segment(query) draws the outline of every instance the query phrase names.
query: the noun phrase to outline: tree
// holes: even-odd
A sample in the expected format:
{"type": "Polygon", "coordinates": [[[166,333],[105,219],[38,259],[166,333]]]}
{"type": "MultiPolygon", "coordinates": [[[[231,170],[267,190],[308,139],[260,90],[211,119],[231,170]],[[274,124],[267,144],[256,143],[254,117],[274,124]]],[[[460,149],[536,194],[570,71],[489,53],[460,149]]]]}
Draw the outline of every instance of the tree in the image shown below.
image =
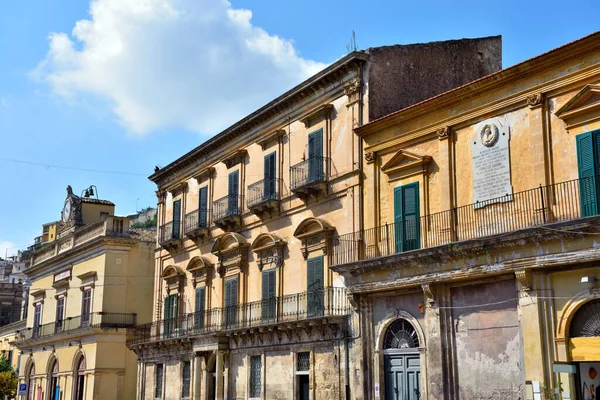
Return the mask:
{"type": "Polygon", "coordinates": [[[3,354],[0,358],[0,398],[4,398],[6,396],[11,397],[15,397],[17,393],[18,383],[18,379],[16,374],[12,366],[3,354]]]}

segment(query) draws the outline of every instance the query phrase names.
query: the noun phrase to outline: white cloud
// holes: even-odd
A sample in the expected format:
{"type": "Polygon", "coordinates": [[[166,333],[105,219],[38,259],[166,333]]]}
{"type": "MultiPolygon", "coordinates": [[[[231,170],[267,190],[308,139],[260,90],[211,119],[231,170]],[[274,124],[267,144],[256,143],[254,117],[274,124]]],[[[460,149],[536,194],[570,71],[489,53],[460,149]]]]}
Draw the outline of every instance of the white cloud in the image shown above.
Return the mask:
{"type": "Polygon", "coordinates": [[[297,54],[292,41],[272,35],[251,23],[252,12],[248,10],[234,9],[226,0],[92,0],[90,4],[90,19],[77,22],[70,36],[65,33],[52,33],[49,38],[49,50],[46,57],[33,72],[34,76],[48,83],[55,93],[75,102],[80,96],[92,94],[106,99],[121,122],[128,130],[139,134],[172,128],[183,128],[207,134],[214,134],[323,68],[324,64],[302,58],[297,54]]]}

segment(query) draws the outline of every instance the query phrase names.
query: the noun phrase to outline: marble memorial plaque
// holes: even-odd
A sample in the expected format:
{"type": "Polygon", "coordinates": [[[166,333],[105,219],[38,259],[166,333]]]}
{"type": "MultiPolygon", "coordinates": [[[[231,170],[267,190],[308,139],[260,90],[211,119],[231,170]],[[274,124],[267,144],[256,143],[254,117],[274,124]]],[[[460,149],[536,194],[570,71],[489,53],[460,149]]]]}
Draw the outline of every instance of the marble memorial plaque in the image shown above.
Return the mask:
{"type": "Polygon", "coordinates": [[[510,131],[508,127],[503,126],[499,120],[495,118],[479,123],[476,127],[476,134],[472,141],[471,147],[473,176],[473,190],[475,207],[479,208],[494,203],[512,201],[512,194],[509,147],[510,131]]]}

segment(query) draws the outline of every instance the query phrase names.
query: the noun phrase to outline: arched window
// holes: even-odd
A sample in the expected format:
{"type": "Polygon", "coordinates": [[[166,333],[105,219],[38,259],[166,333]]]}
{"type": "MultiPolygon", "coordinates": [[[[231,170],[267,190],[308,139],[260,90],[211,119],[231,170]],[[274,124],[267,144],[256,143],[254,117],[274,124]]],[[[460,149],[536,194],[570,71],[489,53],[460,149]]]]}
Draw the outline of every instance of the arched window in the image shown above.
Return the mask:
{"type": "Polygon", "coordinates": [[[26,377],[27,391],[27,397],[25,397],[29,400],[34,400],[35,394],[35,388],[33,387],[35,384],[35,377],[34,379],[35,371],[35,366],[33,362],[33,360],[28,368],[26,377]]]}
{"type": "Polygon", "coordinates": [[[411,323],[404,319],[397,319],[389,326],[384,337],[383,350],[399,350],[417,348],[419,347],[419,341],[417,333],[415,329],[411,323]]]}
{"type": "Polygon", "coordinates": [[[584,304],[577,311],[571,323],[570,330],[570,337],[600,337],[600,300],[594,300],[584,304]]]}
{"type": "Polygon", "coordinates": [[[83,400],[85,391],[85,378],[86,364],[85,357],[82,355],[79,360],[77,366],[75,373],[75,385],[74,400],[83,400]]]}
{"type": "Polygon", "coordinates": [[[49,370],[48,382],[49,386],[49,399],[56,400],[60,399],[60,394],[56,392],[59,387],[58,384],[58,378],[59,368],[58,361],[55,357],[51,363],[51,367],[49,370]]]}

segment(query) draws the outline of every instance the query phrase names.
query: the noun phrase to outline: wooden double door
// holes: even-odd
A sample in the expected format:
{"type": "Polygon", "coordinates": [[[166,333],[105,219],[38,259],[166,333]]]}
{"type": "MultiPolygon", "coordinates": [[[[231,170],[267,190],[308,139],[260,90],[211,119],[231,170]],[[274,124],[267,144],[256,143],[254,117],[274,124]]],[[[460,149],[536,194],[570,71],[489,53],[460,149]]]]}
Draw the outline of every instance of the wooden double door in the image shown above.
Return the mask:
{"type": "Polygon", "coordinates": [[[384,354],[385,382],[385,398],[388,400],[417,400],[421,398],[420,393],[420,355],[418,351],[404,351],[400,350],[384,354]]]}

